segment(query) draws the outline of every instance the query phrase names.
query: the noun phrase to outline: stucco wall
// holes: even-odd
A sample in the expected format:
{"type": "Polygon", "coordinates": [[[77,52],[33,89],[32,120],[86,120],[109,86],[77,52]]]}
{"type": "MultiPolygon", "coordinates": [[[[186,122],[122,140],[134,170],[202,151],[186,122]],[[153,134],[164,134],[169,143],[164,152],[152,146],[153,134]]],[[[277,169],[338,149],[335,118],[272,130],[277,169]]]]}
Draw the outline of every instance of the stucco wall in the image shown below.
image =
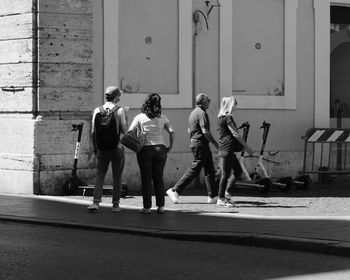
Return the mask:
{"type": "MultiPolygon", "coordinates": [[[[238,123],[250,120],[251,128],[248,143],[258,152],[262,143],[262,132],[259,128],[264,120],[272,123],[267,143],[266,150],[272,152],[279,152],[276,156],[270,157],[267,152],[265,156],[280,163],[280,165],[265,162],[266,166],[272,175],[278,176],[289,175],[296,176],[302,167],[303,143],[301,137],[309,127],[313,127],[314,119],[314,35],[313,0],[302,1],[298,0],[296,36],[297,47],[296,54],[297,74],[296,97],[296,110],[238,109],[235,114],[238,123]]],[[[217,131],[216,117],[219,109],[219,58],[220,54],[219,47],[219,38],[220,8],[213,8],[208,19],[209,30],[206,30],[205,23],[202,18],[202,31],[198,36],[197,47],[197,92],[206,92],[212,100],[210,109],[208,111],[211,120],[214,137],[218,138],[217,131]]],[[[166,186],[170,186],[179,178],[190,163],[191,155],[188,147],[189,143],[187,131],[187,119],[191,110],[186,108],[172,109],[165,108],[164,111],[171,121],[176,131],[176,139],[173,151],[168,155],[172,160],[166,165],[166,186]]],[[[101,32],[103,25],[108,26],[104,33],[105,38],[111,34],[118,34],[118,32],[109,33],[116,23],[106,21],[101,1],[94,1],[95,14],[94,27],[98,32],[94,41],[94,56],[99,58],[94,64],[94,106],[98,106],[102,101],[106,77],[102,74],[104,67],[100,59],[114,59],[115,55],[108,52],[108,48],[101,43],[102,37],[101,32]]],[[[132,153],[127,152],[127,165],[124,171],[124,177],[126,181],[132,179],[138,187],[139,181],[133,176],[138,175],[136,159],[132,153]]],[[[192,12],[198,9],[207,12],[204,1],[198,0],[192,0],[192,12]]],[[[251,26],[263,24],[248,14],[251,26]]],[[[138,113],[138,109],[132,109],[129,113],[130,120],[138,113]]],[[[257,158],[251,158],[247,164],[251,168],[255,163],[257,158]]],[[[147,34],[139,35],[140,44],[144,44],[144,39],[147,34]]],[[[140,25],[139,21],[135,21],[135,30],[140,25]]],[[[193,95],[189,89],[186,94],[193,95]]],[[[170,11],[164,11],[165,15],[170,11]]],[[[133,33],[133,37],[138,35],[133,33]]],[[[119,73],[115,73],[116,78],[119,73]]],[[[132,187],[136,185],[132,182],[132,187]]]]}
{"type": "MultiPolygon", "coordinates": [[[[297,75],[296,110],[244,109],[236,109],[235,116],[238,124],[248,120],[251,124],[251,128],[249,133],[248,142],[255,151],[259,151],[262,143],[262,130],[259,128],[264,120],[272,124],[271,126],[266,146],[266,151],[279,152],[275,157],[269,157],[267,152],[265,156],[282,164],[276,165],[264,162],[273,176],[296,175],[302,167],[303,142],[301,137],[309,127],[313,127],[314,105],[314,34],[313,5],[312,0],[301,1],[299,0],[297,12],[297,53],[296,57],[297,63],[297,75]]],[[[219,14],[215,7],[210,14],[209,22],[210,28],[206,35],[200,33],[199,40],[200,44],[199,49],[199,92],[202,91],[209,93],[212,99],[212,103],[209,112],[213,125],[213,132],[216,137],[216,116],[219,109],[218,61],[219,57],[218,43],[219,37],[218,38],[219,14]]],[[[203,1],[196,0],[193,3],[193,10],[197,9],[206,10],[203,1]]],[[[264,24],[256,21],[254,17],[248,15],[251,26],[264,24]]],[[[179,137],[183,137],[180,141],[186,141],[187,135],[184,134],[179,137]]],[[[253,158],[250,163],[253,165],[257,160],[253,158]]],[[[175,123],[181,115],[180,112],[178,118],[174,118],[175,123]]],[[[269,71],[268,67],[261,71],[269,71]]]]}
{"type": "MultiPolygon", "coordinates": [[[[259,151],[262,143],[262,132],[259,128],[264,120],[272,123],[266,147],[266,151],[279,152],[275,157],[266,156],[281,163],[280,165],[265,163],[274,176],[289,175],[296,175],[302,169],[303,142],[301,138],[307,129],[313,126],[314,120],[314,37],[313,4],[312,0],[305,1],[298,1],[296,36],[297,47],[296,54],[297,76],[296,93],[296,109],[239,109],[234,113],[238,124],[248,120],[252,124],[248,141],[255,151],[259,151]]],[[[202,30],[197,37],[197,61],[196,74],[198,86],[197,92],[206,92],[212,100],[210,109],[208,111],[212,125],[212,132],[217,139],[217,115],[219,108],[219,41],[219,30],[220,8],[215,7],[208,18],[209,30],[206,30],[205,23],[202,18],[202,30]]],[[[176,139],[173,151],[170,156],[179,159],[175,168],[170,168],[172,172],[168,174],[172,181],[180,177],[185,168],[189,166],[190,162],[181,162],[181,159],[187,157],[190,152],[188,148],[189,141],[187,131],[187,118],[191,109],[164,109],[164,111],[171,120],[176,132],[176,139]]],[[[198,0],[193,0],[192,11],[199,10],[206,12],[205,2],[198,0]]],[[[263,24],[252,16],[247,15],[252,26],[263,24]]],[[[95,82],[101,90],[104,86],[103,77],[95,82]]],[[[138,110],[130,110],[130,119],[136,114],[138,110]]],[[[254,165],[256,158],[252,158],[250,165],[254,165]]],[[[126,168],[124,173],[127,178],[129,170],[126,168]]],[[[261,71],[269,71],[268,66],[261,71]]],[[[101,97],[102,90],[98,93],[101,97]]],[[[192,94],[189,90],[186,94],[192,94]]],[[[94,49],[98,52],[103,50],[94,49]]],[[[109,55],[104,53],[105,58],[109,55]]],[[[140,24],[135,21],[135,25],[140,24]]]]}

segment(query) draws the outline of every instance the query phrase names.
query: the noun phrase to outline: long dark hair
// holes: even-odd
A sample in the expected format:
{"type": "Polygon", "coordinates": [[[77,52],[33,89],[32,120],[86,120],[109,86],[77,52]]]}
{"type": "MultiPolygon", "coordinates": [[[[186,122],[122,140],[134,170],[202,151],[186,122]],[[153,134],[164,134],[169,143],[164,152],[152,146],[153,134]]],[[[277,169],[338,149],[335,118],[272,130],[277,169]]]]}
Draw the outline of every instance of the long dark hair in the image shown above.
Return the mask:
{"type": "Polygon", "coordinates": [[[152,93],[147,96],[141,108],[141,112],[147,115],[147,117],[152,118],[160,117],[161,115],[161,97],[156,93],[152,93]]]}

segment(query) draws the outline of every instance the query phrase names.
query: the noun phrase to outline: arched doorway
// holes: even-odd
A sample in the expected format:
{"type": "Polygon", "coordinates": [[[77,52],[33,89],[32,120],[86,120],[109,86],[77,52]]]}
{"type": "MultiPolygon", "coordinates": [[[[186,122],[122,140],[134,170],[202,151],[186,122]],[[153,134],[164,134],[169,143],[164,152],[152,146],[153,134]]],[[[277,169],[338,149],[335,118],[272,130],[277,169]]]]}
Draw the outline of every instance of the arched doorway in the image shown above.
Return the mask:
{"type": "Polygon", "coordinates": [[[331,6],[330,45],[330,115],[331,121],[330,123],[331,127],[344,127],[342,128],[350,127],[350,8],[343,6],[331,6]]]}

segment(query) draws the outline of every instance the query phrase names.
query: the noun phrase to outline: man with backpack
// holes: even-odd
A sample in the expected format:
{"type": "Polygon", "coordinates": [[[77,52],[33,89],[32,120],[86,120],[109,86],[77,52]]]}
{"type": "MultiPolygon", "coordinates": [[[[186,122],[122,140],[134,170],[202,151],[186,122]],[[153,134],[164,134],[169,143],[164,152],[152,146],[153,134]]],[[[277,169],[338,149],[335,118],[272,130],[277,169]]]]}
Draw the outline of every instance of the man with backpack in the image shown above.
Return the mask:
{"type": "Polygon", "coordinates": [[[118,107],[117,104],[120,98],[122,91],[114,86],[108,86],[105,91],[106,103],[94,109],[92,121],[92,132],[94,151],[97,160],[96,173],[96,179],[93,202],[88,208],[89,211],[98,211],[102,196],[104,179],[110,163],[111,163],[112,167],[113,183],[112,210],[116,212],[121,211],[119,204],[121,193],[121,178],[125,161],[125,153],[120,141],[120,133],[125,133],[128,131],[125,112],[122,107],[118,107]]]}

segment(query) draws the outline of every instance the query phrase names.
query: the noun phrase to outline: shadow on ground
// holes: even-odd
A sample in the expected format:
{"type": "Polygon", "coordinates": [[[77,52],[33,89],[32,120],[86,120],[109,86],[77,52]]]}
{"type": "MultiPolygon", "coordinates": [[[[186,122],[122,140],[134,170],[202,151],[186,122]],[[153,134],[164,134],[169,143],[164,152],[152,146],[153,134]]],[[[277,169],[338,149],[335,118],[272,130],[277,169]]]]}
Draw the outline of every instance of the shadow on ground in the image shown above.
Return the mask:
{"type": "MultiPolygon", "coordinates": [[[[303,190],[299,189],[295,186],[288,192],[280,190],[278,187],[273,187],[268,194],[263,194],[259,192],[255,189],[241,188],[236,188],[234,194],[237,197],[241,196],[260,197],[350,197],[350,176],[343,175],[341,176],[330,176],[325,179],[321,182],[321,181],[312,182],[308,188],[309,189],[303,190]]],[[[181,195],[182,196],[201,196],[206,195],[206,190],[204,185],[200,187],[190,187],[185,189],[181,195]]],[[[141,195],[141,191],[129,191],[127,198],[132,198],[133,196],[137,196],[141,195]]],[[[85,195],[86,196],[93,196],[93,189],[87,189],[85,195]]],[[[104,195],[110,195],[113,193],[109,190],[104,190],[104,195]]],[[[255,205],[254,207],[258,206],[263,207],[263,205],[255,205]]]]}

